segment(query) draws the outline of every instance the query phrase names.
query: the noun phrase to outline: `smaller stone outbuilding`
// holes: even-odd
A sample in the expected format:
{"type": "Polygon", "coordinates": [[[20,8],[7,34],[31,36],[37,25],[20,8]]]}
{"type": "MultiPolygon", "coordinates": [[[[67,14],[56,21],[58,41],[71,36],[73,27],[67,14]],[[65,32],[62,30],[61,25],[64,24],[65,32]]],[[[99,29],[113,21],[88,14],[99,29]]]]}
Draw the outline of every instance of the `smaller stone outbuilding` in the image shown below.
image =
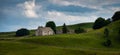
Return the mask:
{"type": "MultiPolygon", "coordinates": [[[[71,34],[75,33],[73,29],[69,29],[67,33],[67,34],[71,34]]],[[[62,28],[60,31],[60,29],[56,31],[56,34],[64,34],[62,30],[62,28]]]]}
{"type": "Polygon", "coordinates": [[[38,36],[51,35],[55,34],[54,33],[54,31],[49,27],[40,27],[42,26],[38,27],[38,29],[36,31],[35,35],[38,36]]]}

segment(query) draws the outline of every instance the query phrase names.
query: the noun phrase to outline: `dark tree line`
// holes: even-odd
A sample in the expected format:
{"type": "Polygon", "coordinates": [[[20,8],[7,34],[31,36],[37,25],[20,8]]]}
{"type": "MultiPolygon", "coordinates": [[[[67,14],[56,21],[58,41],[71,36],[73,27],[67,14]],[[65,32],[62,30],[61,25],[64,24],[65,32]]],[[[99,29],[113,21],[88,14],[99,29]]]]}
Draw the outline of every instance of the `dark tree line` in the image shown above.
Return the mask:
{"type": "Polygon", "coordinates": [[[116,11],[112,17],[112,19],[110,18],[106,20],[105,19],[105,18],[100,17],[95,20],[93,27],[93,29],[98,29],[103,27],[111,23],[112,22],[119,20],[120,20],[120,11],[117,11],[117,13],[116,11]]]}
{"type": "Polygon", "coordinates": [[[116,11],[112,17],[112,21],[115,21],[120,20],[120,11],[117,11],[117,13],[116,11]]]}
{"type": "Polygon", "coordinates": [[[110,23],[111,23],[110,19],[105,20],[104,18],[100,17],[98,18],[97,18],[93,25],[93,29],[98,29],[103,27],[109,24],[110,23]]]}

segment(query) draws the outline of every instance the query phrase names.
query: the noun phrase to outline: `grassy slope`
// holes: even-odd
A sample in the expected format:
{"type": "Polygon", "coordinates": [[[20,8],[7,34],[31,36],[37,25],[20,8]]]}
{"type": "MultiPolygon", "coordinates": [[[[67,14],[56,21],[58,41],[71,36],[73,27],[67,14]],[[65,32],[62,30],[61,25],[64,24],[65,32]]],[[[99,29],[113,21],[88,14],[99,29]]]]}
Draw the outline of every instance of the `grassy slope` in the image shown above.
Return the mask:
{"type": "Polygon", "coordinates": [[[99,55],[119,55],[120,53],[120,44],[116,43],[116,39],[115,37],[119,34],[114,34],[119,31],[116,30],[119,29],[120,25],[120,21],[116,21],[118,22],[111,23],[111,24],[106,27],[109,28],[110,32],[110,37],[112,41],[113,45],[112,46],[108,48],[103,46],[102,43],[103,43],[105,39],[104,38],[103,32],[104,28],[86,33],[78,34],[68,34],[56,35],[36,37],[23,38],[19,39],[7,40],[0,41],[0,55],[67,55],[65,54],[70,55],[96,55],[94,54],[99,55]]]}
{"type": "Polygon", "coordinates": [[[96,55],[94,54],[99,55],[113,55],[114,54],[115,55],[120,54],[119,51],[104,51],[89,49],[85,49],[71,48],[58,47],[54,46],[41,45],[29,43],[18,42],[8,41],[10,42],[6,41],[0,41],[0,45],[1,43],[0,48],[0,55],[96,55]]]}
{"type": "MultiPolygon", "coordinates": [[[[91,22],[89,23],[83,23],[71,25],[68,25],[68,28],[71,29],[75,29],[79,27],[79,26],[85,29],[90,30],[91,30],[93,23],[91,22]]],[[[0,34],[0,38],[15,37],[15,32],[3,32],[1,33],[0,34]]],[[[31,32],[30,36],[33,36],[35,32],[35,30],[30,30],[30,34],[31,32]]],[[[61,27],[63,26],[58,26],[57,28],[58,30],[63,28],[61,27]]]]}
{"type": "Polygon", "coordinates": [[[110,31],[110,35],[109,35],[111,40],[113,41],[111,42],[115,42],[112,44],[118,47],[120,47],[120,35],[119,37],[118,32],[120,29],[120,20],[116,22],[115,22],[112,24],[108,25],[108,27],[107,27],[109,30],[110,31]]]}
{"type": "Polygon", "coordinates": [[[15,36],[15,32],[1,32],[0,34],[0,38],[4,38],[11,37],[15,36]]]}
{"type": "MultiPolygon", "coordinates": [[[[85,29],[88,28],[92,28],[93,24],[92,22],[88,23],[83,23],[71,25],[66,26],[70,29],[75,29],[80,27],[85,29]]],[[[56,28],[61,29],[62,29],[62,26],[60,26],[56,28]]]]}

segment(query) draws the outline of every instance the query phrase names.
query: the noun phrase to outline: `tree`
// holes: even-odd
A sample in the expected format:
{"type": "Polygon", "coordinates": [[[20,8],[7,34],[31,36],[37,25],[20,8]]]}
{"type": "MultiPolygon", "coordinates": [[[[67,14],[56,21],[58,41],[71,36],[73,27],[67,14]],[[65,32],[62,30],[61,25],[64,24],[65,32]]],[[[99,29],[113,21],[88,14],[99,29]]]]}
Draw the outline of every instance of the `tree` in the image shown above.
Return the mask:
{"type": "Polygon", "coordinates": [[[106,20],[105,21],[106,24],[104,25],[107,25],[111,23],[111,19],[109,18],[106,20]]]}
{"type": "Polygon", "coordinates": [[[120,20],[120,11],[117,11],[117,13],[116,11],[112,17],[112,21],[115,21],[120,20]]]}
{"type": "Polygon", "coordinates": [[[120,39],[120,30],[119,28],[118,35],[118,39],[120,39]]]}
{"type": "Polygon", "coordinates": [[[112,46],[110,45],[112,44],[110,39],[109,38],[109,31],[106,27],[104,30],[104,34],[106,38],[106,41],[104,42],[104,46],[108,47],[112,46]]]}
{"type": "Polygon", "coordinates": [[[86,31],[82,28],[77,28],[76,30],[75,28],[75,33],[78,33],[76,34],[81,33],[85,32],[86,31]]]}
{"type": "Polygon", "coordinates": [[[16,36],[25,36],[30,34],[29,30],[28,30],[24,28],[20,29],[16,31],[16,36]]]}
{"type": "Polygon", "coordinates": [[[118,33],[120,37],[120,28],[118,32],[118,33]]]}
{"type": "Polygon", "coordinates": [[[50,27],[54,32],[56,35],[56,23],[55,25],[54,21],[49,21],[46,23],[46,27],[50,27]]]}
{"type": "Polygon", "coordinates": [[[104,46],[109,47],[110,47],[112,43],[111,44],[111,40],[107,39],[104,43],[104,46]]]}
{"type": "Polygon", "coordinates": [[[104,30],[104,34],[107,39],[108,39],[109,33],[109,31],[106,27],[104,30]]]}
{"type": "Polygon", "coordinates": [[[63,33],[67,33],[68,31],[66,24],[64,22],[62,30],[63,33]]]}
{"type": "Polygon", "coordinates": [[[105,19],[101,17],[100,17],[97,19],[96,20],[93,26],[93,29],[98,29],[104,27],[106,24],[105,19]]]}

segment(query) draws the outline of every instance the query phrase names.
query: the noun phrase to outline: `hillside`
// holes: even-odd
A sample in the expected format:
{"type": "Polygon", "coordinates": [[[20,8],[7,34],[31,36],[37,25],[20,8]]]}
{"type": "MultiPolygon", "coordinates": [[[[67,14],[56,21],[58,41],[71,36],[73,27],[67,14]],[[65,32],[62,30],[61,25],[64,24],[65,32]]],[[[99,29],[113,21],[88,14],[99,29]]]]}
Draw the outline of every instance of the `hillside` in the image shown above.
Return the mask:
{"type": "MultiPolygon", "coordinates": [[[[91,22],[89,23],[82,23],[78,24],[68,25],[66,26],[70,29],[75,29],[79,27],[80,25],[80,27],[85,29],[86,30],[91,30],[93,25],[93,23],[91,22]]],[[[5,37],[3,38],[11,37],[15,36],[15,32],[1,32],[0,34],[0,38],[2,38],[5,37]]],[[[31,35],[34,35],[35,31],[36,30],[30,30],[31,35]]],[[[57,26],[57,30],[63,29],[62,28],[62,26],[57,26]]]]}
{"type": "Polygon", "coordinates": [[[44,36],[35,36],[19,38],[18,36],[18,38],[14,38],[8,39],[0,40],[0,55],[67,55],[65,54],[70,55],[119,55],[120,53],[120,46],[119,42],[117,43],[116,39],[118,36],[118,30],[120,27],[120,20],[115,22],[114,22],[105,27],[102,28],[97,30],[93,30],[90,32],[78,34],[62,34],[58,35],[44,36]],[[103,42],[105,41],[104,34],[104,28],[108,28],[110,32],[110,36],[109,34],[111,41],[112,39],[112,45],[111,47],[107,47],[103,46],[103,42]]]}
{"type": "MultiPolygon", "coordinates": [[[[82,23],[70,25],[68,25],[66,26],[70,29],[75,29],[80,27],[85,29],[88,28],[92,28],[93,24],[93,22],[88,22],[90,23],[82,23]]],[[[62,29],[62,26],[58,26],[57,29],[62,29]]]]}
{"type": "Polygon", "coordinates": [[[117,21],[108,25],[107,28],[109,29],[110,35],[109,34],[110,39],[115,43],[112,44],[117,45],[118,45],[120,41],[120,35],[119,37],[120,34],[118,33],[120,30],[120,20],[118,21],[117,21]]]}

